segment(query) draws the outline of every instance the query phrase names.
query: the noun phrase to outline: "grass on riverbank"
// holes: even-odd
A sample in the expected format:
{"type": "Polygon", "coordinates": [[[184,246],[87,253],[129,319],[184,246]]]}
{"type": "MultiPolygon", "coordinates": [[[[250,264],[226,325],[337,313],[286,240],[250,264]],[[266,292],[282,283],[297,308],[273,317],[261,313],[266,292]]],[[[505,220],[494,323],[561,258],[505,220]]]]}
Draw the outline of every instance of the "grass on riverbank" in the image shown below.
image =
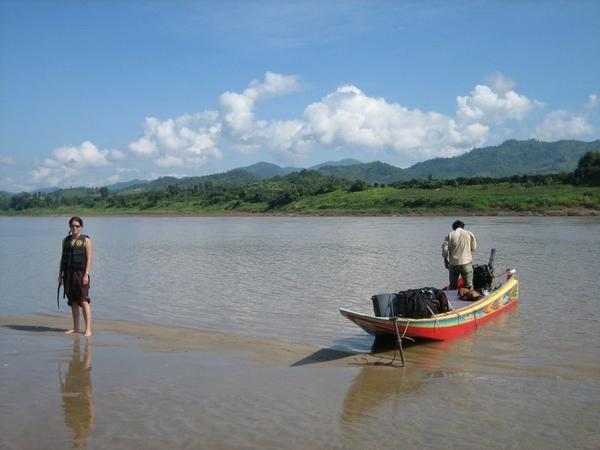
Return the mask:
{"type": "Polygon", "coordinates": [[[357,192],[339,189],[328,193],[304,197],[273,209],[267,202],[245,202],[238,200],[210,204],[201,196],[189,194],[163,199],[151,208],[143,204],[109,208],[108,203],[97,203],[92,206],[81,204],[61,205],[56,208],[33,208],[21,211],[2,211],[6,215],[69,215],[76,211],[79,215],[158,214],[290,214],[436,214],[445,215],[455,213],[486,214],[600,214],[600,187],[581,187],[565,184],[537,185],[532,186],[508,183],[466,186],[445,186],[435,189],[411,188],[373,187],[357,192]]]}
{"type": "Polygon", "coordinates": [[[307,212],[316,212],[325,210],[338,211],[357,211],[387,213],[449,213],[459,211],[485,214],[502,212],[531,213],[544,214],[568,209],[577,210],[583,209],[600,212],[600,188],[594,187],[590,188],[576,187],[570,185],[526,186],[504,183],[500,184],[452,187],[446,186],[436,189],[427,189],[409,188],[405,189],[383,188],[371,188],[364,191],[353,193],[338,190],[324,195],[302,199],[290,205],[285,209],[307,212]]]}

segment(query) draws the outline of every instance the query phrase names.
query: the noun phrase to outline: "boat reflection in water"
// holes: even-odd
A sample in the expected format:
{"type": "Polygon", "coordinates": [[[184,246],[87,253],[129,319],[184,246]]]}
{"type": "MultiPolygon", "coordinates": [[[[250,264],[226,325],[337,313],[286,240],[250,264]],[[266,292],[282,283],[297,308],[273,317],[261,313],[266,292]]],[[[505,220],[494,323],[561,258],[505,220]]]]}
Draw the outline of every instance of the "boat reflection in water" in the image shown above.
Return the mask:
{"type": "Polygon", "coordinates": [[[341,421],[342,425],[352,427],[357,424],[363,419],[371,419],[379,415],[378,409],[386,404],[394,411],[398,413],[404,399],[408,396],[420,395],[428,382],[434,379],[460,375],[450,367],[443,369],[449,354],[457,350],[461,353],[468,352],[473,343],[468,340],[454,340],[404,345],[408,360],[406,366],[401,368],[399,355],[394,353],[394,340],[382,341],[376,340],[373,345],[372,352],[364,361],[364,367],[352,382],[344,399],[341,421]],[[386,366],[395,357],[394,368],[386,366]]]}
{"type": "Polygon", "coordinates": [[[92,355],[91,345],[86,338],[82,356],[81,351],[81,340],[79,336],[74,336],[72,357],[65,374],[61,373],[63,368],[59,366],[59,380],[63,403],[64,416],[66,425],[73,431],[73,448],[80,449],[85,448],[87,434],[93,429],[95,420],[95,411],[93,403],[91,377],[92,355]]]}

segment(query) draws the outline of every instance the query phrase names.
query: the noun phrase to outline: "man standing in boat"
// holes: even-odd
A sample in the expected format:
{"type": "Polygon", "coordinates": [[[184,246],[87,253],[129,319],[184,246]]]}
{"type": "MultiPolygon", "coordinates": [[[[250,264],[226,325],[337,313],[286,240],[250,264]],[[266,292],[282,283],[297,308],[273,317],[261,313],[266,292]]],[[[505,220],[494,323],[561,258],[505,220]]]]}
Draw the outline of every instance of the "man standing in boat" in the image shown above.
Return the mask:
{"type": "Polygon", "coordinates": [[[473,277],[472,252],[476,251],[477,247],[476,239],[473,233],[464,229],[465,225],[462,221],[456,220],[452,225],[453,231],[447,235],[442,245],[442,254],[446,268],[449,270],[449,275],[450,289],[457,289],[459,275],[463,277],[464,288],[473,289],[473,277]]]}

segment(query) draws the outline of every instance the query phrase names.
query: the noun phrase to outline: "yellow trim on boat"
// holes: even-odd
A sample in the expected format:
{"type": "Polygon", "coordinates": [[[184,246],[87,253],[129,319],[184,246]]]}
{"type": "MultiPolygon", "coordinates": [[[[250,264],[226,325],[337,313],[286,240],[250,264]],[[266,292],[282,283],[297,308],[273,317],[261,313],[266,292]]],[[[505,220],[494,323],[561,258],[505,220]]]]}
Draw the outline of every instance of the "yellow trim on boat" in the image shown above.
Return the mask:
{"type": "Polygon", "coordinates": [[[412,324],[424,323],[455,318],[469,320],[474,319],[474,316],[464,317],[474,313],[485,308],[496,301],[501,297],[518,285],[518,280],[513,276],[490,295],[467,306],[428,318],[420,318],[422,319],[398,317],[396,320],[400,323],[410,322],[412,324]]]}

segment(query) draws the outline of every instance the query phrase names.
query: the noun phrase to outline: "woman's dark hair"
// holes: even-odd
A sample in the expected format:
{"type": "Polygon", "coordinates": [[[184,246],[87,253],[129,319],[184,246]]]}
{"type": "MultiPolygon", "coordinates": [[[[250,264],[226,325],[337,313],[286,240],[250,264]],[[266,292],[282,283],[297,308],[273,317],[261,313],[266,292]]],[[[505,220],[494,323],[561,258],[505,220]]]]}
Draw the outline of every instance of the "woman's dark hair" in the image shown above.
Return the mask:
{"type": "Polygon", "coordinates": [[[69,221],[69,226],[71,226],[73,221],[78,221],[82,228],[83,226],[83,221],[80,217],[76,216],[73,216],[69,221]]]}
{"type": "Polygon", "coordinates": [[[452,225],[453,230],[456,230],[458,228],[464,228],[465,224],[461,221],[460,220],[456,220],[452,225]]]}

